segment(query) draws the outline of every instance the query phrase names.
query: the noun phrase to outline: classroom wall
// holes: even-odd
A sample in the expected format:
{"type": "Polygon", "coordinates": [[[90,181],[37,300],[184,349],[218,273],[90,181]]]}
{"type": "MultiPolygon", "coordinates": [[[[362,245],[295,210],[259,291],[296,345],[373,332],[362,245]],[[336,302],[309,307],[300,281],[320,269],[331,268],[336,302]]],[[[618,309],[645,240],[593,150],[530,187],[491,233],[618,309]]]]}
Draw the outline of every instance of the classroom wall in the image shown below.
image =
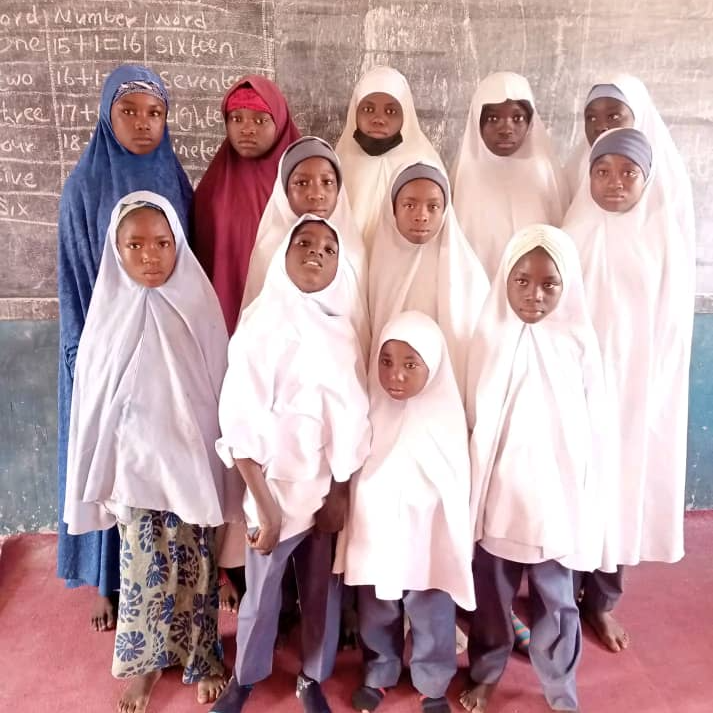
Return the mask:
{"type": "Polygon", "coordinates": [[[687,162],[694,186],[698,227],[697,298],[692,367],[687,506],[713,507],[713,396],[707,376],[713,369],[713,88],[712,1],[602,0],[598,3],[569,0],[492,0],[423,2],[381,2],[374,0],[100,0],[50,1],[5,0],[0,5],[0,267],[0,533],[53,526],[56,519],[55,497],[57,304],[55,259],[57,204],[62,183],[78,159],[94,128],[103,76],[120,62],[144,62],[162,75],[171,95],[169,122],[175,149],[193,182],[198,181],[224,136],[219,107],[223,92],[243,73],[258,72],[275,79],[285,91],[300,129],[335,141],[341,131],[351,90],[361,73],[375,64],[389,63],[404,72],[411,84],[422,125],[449,165],[456,152],[474,88],[489,72],[508,68],[529,77],[542,115],[564,159],[582,136],[580,114],[588,86],[616,71],[628,71],[645,81],[687,162]]]}

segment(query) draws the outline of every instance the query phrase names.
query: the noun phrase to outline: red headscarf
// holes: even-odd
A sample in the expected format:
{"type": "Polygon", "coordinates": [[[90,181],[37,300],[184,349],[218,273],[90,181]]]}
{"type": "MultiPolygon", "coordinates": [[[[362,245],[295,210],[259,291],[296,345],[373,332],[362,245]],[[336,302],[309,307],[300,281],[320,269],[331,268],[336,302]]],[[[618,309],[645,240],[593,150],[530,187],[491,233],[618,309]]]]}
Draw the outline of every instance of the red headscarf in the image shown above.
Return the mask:
{"type": "Polygon", "coordinates": [[[241,159],[226,137],[195,191],[192,217],[193,249],[217,293],[229,332],[234,331],[238,317],[250,259],[262,213],[271,194],[276,177],[280,158],[286,147],[301,136],[291,118],[286,100],[274,82],[259,75],[247,75],[234,84],[224,96],[221,109],[226,117],[228,100],[238,87],[249,84],[269,108],[276,126],[276,139],[271,149],[261,157],[254,159],[241,159]]]}

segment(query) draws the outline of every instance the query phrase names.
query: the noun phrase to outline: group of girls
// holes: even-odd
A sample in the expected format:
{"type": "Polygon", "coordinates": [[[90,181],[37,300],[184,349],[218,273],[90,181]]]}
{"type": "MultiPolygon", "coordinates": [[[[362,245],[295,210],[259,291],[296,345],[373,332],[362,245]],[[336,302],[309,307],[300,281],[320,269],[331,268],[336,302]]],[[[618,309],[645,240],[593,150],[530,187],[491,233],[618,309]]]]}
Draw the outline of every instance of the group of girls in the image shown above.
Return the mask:
{"type": "Polygon", "coordinates": [[[365,678],[351,699],[356,711],[374,711],[400,679],[406,618],[413,638],[409,671],[425,712],[447,713],[446,691],[456,671],[456,606],[468,625],[469,684],[458,700],[466,710],[483,713],[505,667],[516,636],[512,606],[524,573],[529,583],[530,658],[552,710],[579,711],[575,677],[581,653],[581,614],[611,651],[627,648],[629,635],[610,614],[623,591],[622,567],[644,560],[677,561],[682,555],[688,370],[694,294],[694,231],[690,185],[680,157],[642,82],[623,74],[595,84],[584,105],[585,138],[565,172],[559,166],[526,79],[506,71],[486,77],[475,92],[451,178],[419,124],[407,80],[393,68],[376,67],[363,76],[354,90],[337,150],[318,137],[300,137],[283,96],[272,81],[252,74],[235,83],[222,102],[227,136],[193,195],[165,128],[169,101],[159,77],[143,67],[121,66],[105,80],[98,127],[65,187],[60,204],[58,271],[60,307],[59,449],[60,519],[58,574],[71,586],[98,586],[93,629],[116,629],[112,674],[130,681],[118,704],[119,713],[143,713],[163,669],[177,665],[213,713],[240,713],[257,683],[270,675],[286,572],[294,570],[301,623],[301,660],[296,692],[308,713],[330,711],[320,685],[334,670],[344,586],[354,587],[365,678]],[[217,624],[218,566],[244,569],[244,592],[239,604],[235,669],[226,683],[217,624]]]}

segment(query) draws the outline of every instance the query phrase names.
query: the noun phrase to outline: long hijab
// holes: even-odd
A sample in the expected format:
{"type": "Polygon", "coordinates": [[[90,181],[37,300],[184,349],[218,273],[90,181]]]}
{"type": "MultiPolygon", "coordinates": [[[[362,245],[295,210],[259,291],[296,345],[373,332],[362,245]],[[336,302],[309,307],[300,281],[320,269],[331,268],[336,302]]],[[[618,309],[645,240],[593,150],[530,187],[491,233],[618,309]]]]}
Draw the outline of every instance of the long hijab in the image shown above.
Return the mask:
{"type": "Polygon", "coordinates": [[[214,527],[223,523],[223,467],[213,447],[218,434],[218,396],[226,367],[227,335],[216,295],[188,246],[177,214],[166,197],[147,191],[138,191],[121,198],[112,215],[99,273],[77,356],[69,436],[67,490],[63,517],[72,535],[113,526],[117,521],[130,522],[134,508],[171,511],[188,523],[214,527]],[[124,269],[116,243],[118,224],[126,206],[155,206],[166,216],[176,243],[176,260],[173,272],[163,285],[149,289],[132,280],[124,269]]]}
{"type": "Polygon", "coordinates": [[[292,120],[286,100],[275,83],[260,75],[247,75],[236,82],[225,94],[221,107],[222,116],[227,119],[227,104],[231,96],[237,89],[249,85],[269,107],[276,127],[276,137],[273,145],[264,156],[253,159],[240,158],[226,137],[196,189],[192,218],[193,233],[192,242],[196,255],[213,285],[220,301],[228,330],[231,334],[236,324],[245,287],[249,263],[262,214],[270,196],[278,169],[279,160],[287,146],[299,137],[299,132],[292,120]]]}

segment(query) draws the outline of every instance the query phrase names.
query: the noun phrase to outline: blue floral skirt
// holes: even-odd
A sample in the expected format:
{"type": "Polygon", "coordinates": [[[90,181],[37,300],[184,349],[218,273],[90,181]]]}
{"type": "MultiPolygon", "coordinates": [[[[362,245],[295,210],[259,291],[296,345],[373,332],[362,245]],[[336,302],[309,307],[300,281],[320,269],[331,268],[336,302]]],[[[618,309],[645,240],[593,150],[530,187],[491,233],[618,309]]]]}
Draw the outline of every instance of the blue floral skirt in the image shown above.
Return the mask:
{"type": "Polygon", "coordinates": [[[223,674],[222,651],[217,629],[218,608],[217,575],[214,554],[214,529],[183,523],[174,513],[136,509],[133,521],[127,525],[119,525],[121,544],[120,572],[121,580],[116,636],[112,668],[112,675],[120,679],[174,666],[183,666],[183,683],[190,684],[209,676],[223,674]]]}

